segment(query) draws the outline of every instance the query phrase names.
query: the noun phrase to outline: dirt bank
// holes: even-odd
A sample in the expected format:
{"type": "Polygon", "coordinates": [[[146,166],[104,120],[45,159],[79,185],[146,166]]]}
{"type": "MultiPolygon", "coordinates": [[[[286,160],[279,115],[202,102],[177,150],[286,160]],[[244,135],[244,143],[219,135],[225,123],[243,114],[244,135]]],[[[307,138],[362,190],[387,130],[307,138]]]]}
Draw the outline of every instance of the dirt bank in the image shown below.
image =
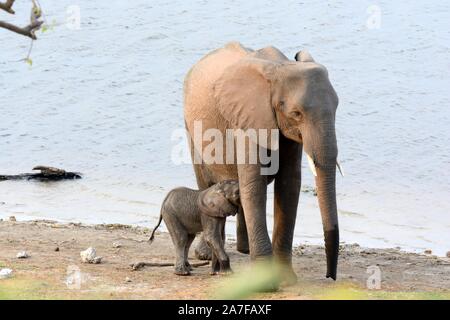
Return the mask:
{"type": "MultiPolygon", "coordinates": [[[[173,274],[172,267],[146,267],[139,271],[132,271],[129,264],[140,261],[155,262],[173,262],[173,249],[169,234],[159,233],[151,246],[146,242],[149,230],[144,228],[116,225],[101,225],[63,224],[51,221],[34,221],[26,222],[0,221],[0,267],[13,269],[13,276],[8,279],[0,279],[0,299],[17,298],[55,298],[72,299],[99,298],[128,299],[203,299],[221,297],[222,289],[233,284],[249,266],[249,257],[235,251],[233,241],[228,241],[228,250],[235,274],[231,276],[209,276],[209,266],[197,267],[191,277],[180,277],[173,274]],[[99,256],[103,257],[102,264],[83,264],[80,260],[80,252],[91,246],[95,247],[99,256]],[[17,253],[24,250],[29,254],[30,258],[22,259],[16,258],[17,253]]],[[[276,299],[306,299],[339,298],[373,299],[386,298],[450,298],[450,259],[402,252],[395,249],[368,249],[353,245],[342,245],[339,268],[339,279],[335,282],[325,278],[325,258],[323,248],[318,246],[301,246],[296,248],[293,261],[299,280],[296,286],[282,287],[278,292],[253,294],[249,298],[276,299]],[[377,270],[380,270],[381,290],[371,290],[367,288],[367,281],[370,276],[372,288],[377,284],[377,270]]],[[[243,297],[242,292],[235,297],[243,297]]],[[[192,257],[191,262],[198,262],[192,257]]]]}

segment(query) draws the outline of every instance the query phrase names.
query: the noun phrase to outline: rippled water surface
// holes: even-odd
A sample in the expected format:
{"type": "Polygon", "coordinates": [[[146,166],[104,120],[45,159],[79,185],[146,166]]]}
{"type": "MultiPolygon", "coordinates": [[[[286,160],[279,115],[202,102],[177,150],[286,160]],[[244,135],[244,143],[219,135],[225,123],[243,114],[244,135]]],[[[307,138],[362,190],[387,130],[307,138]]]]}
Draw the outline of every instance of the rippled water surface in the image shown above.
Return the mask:
{"type": "MultiPolygon", "coordinates": [[[[275,7],[272,1],[124,1],[78,1],[81,11],[81,30],[70,30],[63,25],[67,8],[73,1],[41,1],[48,21],[57,21],[53,29],[40,35],[32,50],[33,68],[18,60],[26,56],[30,40],[0,29],[0,174],[27,172],[36,164],[51,165],[85,173],[85,179],[73,182],[46,183],[28,182],[0,182],[0,219],[13,214],[19,218],[44,218],[89,222],[128,223],[152,226],[158,217],[160,202],[169,189],[179,185],[196,186],[190,164],[176,165],[171,161],[172,147],[180,142],[171,139],[174,131],[183,128],[182,101],[182,82],[187,70],[207,52],[235,39],[252,48],[274,45],[291,57],[300,49],[308,48],[317,61],[327,66],[333,84],[340,97],[337,121],[340,158],[346,172],[345,178],[338,178],[338,199],[342,240],[375,247],[398,246],[410,250],[432,249],[441,255],[450,249],[450,98],[450,30],[450,4],[440,1],[413,2],[407,1],[377,1],[381,13],[380,28],[367,28],[369,1],[280,1],[275,7]]],[[[296,229],[296,242],[322,243],[322,231],[316,198],[309,193],[302,193],[296,229]]],[[[17,2],[14,21],[22,23],[28,18],[28,2],[17,2]]],[[[303,185],[313,185],[310,173],[305,170],[303,185]]],[[[232,222],[228,227],[229,234],[234,234],[232,222]]],[[[12,19],[1,12],[0,19],[12,19]]]]}

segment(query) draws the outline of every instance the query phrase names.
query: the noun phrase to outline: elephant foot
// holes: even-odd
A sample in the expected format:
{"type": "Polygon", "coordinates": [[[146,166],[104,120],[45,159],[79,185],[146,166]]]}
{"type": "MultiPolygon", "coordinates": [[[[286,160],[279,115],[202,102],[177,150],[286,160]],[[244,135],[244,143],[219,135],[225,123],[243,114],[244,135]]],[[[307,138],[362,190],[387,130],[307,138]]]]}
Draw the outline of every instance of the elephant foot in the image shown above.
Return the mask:
{"type": "Polygon", "coordinates": [[[294,271],[293,270],[292,266],[286,266],[281,269],[281,273],[280,276],[281,284],[287,286],[295,285],[297,282],[298,278],[294,271]]]}
{"type": "Polygon", "coordinates": [[[225,276],[233,274],[233,270],[231,268],[226,270],[221,270],[219,273],[219,275],[223,275],[225,276]]]}
{"type": "Polygon", "coordinates": [[[228,269],[228,270],[215,271],[211,271],[210,274],[211,276],[220,275],[225,276],[233,274],[233,273],[232,269],[228,269]]]}
{"type": "Polygon", "coordinates": [[[279,289],[281,281],[281,274],[280,270],[278,266],[271,255],[265,255],[267,256],[252,257],[252,263],[247,275],[246,276],[246,280],[248,283],[249,290],[256,292],[277,292],[279,289]]]}
{"type": "Polygon", "coordinates": [[[258,291],[258,292],[265,293],[271,293],[279,291],[279,284],[278,282],[274,282],[272,283],[267,285],[259,290],[258,291]]]}
{"type": "Polygon", "coordinates": [[[285,255],[279,254],[274,257],[275,268],[277,271],[279,280],[281,285],[286,286],[290,286],[296,284],[298,279],[296,274],[293,269],[292,263],[292,259],[290,255],[285,255]]]}
{"type": "Polygon", "coordinates": [[[190,271],[193,271],[193,267],[191,266],[189,262],[186,262],[185,264],[187,269],[190,271]]]}
{"type": "Polygon", "coordinates": [[[238,243],[236,248],[238,252],[245,254],[249,254],[250,252],[248,245],[247,243],[247,246],[240,246],[239,243],[238,243]]]}
{"type": "Polygon", "coordinates": [[[175,267],[175,274],[181,276],[189,276],[191,274],[189,268],[186,264],[182,264],[184,265],[179,265],[175,267]]]}
{"type": "Polygon", "coordinates": [[[212,252],[211,248],[205,242],[202,237],[199,243],[195,249],[195,257],[199,260],[211,260],[212,258],[212,252]]]}

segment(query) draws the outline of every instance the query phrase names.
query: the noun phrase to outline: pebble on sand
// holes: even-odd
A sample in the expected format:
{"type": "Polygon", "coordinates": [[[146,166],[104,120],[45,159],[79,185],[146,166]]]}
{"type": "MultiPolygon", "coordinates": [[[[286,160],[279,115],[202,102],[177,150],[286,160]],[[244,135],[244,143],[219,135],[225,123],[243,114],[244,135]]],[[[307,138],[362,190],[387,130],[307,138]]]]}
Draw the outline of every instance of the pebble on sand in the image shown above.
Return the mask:
{"type": "Polygon", "coordinates": [[[431,249],[427,249],[423,252],[426,254],[432,254],[432,250],[431,249]]]}
{"type": "Polygon", "coordinates": [[[25,251],[21,251],[17,253],[16,258],[21,259],[25,259],[30,257],[30,255],[25,251]]]}
{"type": "Polygon", "coordinates": [[[446,254],[446,257],[450,258],[450,252],[449,250],[446,254]]]}
{"type": "Polygon", "coordinates": [[[13,274],[13,270],[8,268],[4,268],[0,270],[0,279],[6,279],[12,277],[13,274]]]}
{"type": "Polygon", "coordinates": [[[9,219],[9,221],[16,222],[17,221],[15,216],[10,216],[9,219]]]}
{"type": "Polygon", "coordinates": [[[81,261],[84,263],[98,264],[101,263],[102,257],[96,255],[96,251],[95,248],[90,247],[84,251],[81,251],[80,253],[81,261]]]}
{"type": "Polygon", "coordinates": [[[112,248],[121,248],[122,246],[123,245],[119,242],[113,242],[112,246],[114,247],[112,248]]]}
{"type": "Polygon", "coordinates": [[[125,280],[125,282],[129,282],[127,283],[132,282],[131,278],[127,277],[126,277],[125,280]]]}

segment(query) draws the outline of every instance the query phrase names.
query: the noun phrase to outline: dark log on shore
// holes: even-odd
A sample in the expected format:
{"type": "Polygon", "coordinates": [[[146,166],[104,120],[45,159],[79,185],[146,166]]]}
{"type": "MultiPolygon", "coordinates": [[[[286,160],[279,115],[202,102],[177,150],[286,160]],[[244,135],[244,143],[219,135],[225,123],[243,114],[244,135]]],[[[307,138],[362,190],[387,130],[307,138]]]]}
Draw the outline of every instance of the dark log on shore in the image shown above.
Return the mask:
{"type": "Polygon", "coordinates": [[[15,175],[0,175],[0,181],[9,180],[30,180],[51,181],[55,181],[69,179],[78,179],[82,178],[81,173],[73,172],[68,172],[62,169],[51,167],[42,166],[38,166],[33,168],[33,170],[39,170],[41,173],[27,173],[15,175]]]}
{"type": "MultiPolygon", "coordinates": [[[[146,266],[151,267],[161,267],[174,266],[174,263],[172,262],[138,262],[130,265],[131,269],[135,271],[139,270],[146,266]]],[[[202,262],[190,263],[190,266],[195,268],[197,267],[209,265],[209,261],[204,261],[202,262]]]]}

